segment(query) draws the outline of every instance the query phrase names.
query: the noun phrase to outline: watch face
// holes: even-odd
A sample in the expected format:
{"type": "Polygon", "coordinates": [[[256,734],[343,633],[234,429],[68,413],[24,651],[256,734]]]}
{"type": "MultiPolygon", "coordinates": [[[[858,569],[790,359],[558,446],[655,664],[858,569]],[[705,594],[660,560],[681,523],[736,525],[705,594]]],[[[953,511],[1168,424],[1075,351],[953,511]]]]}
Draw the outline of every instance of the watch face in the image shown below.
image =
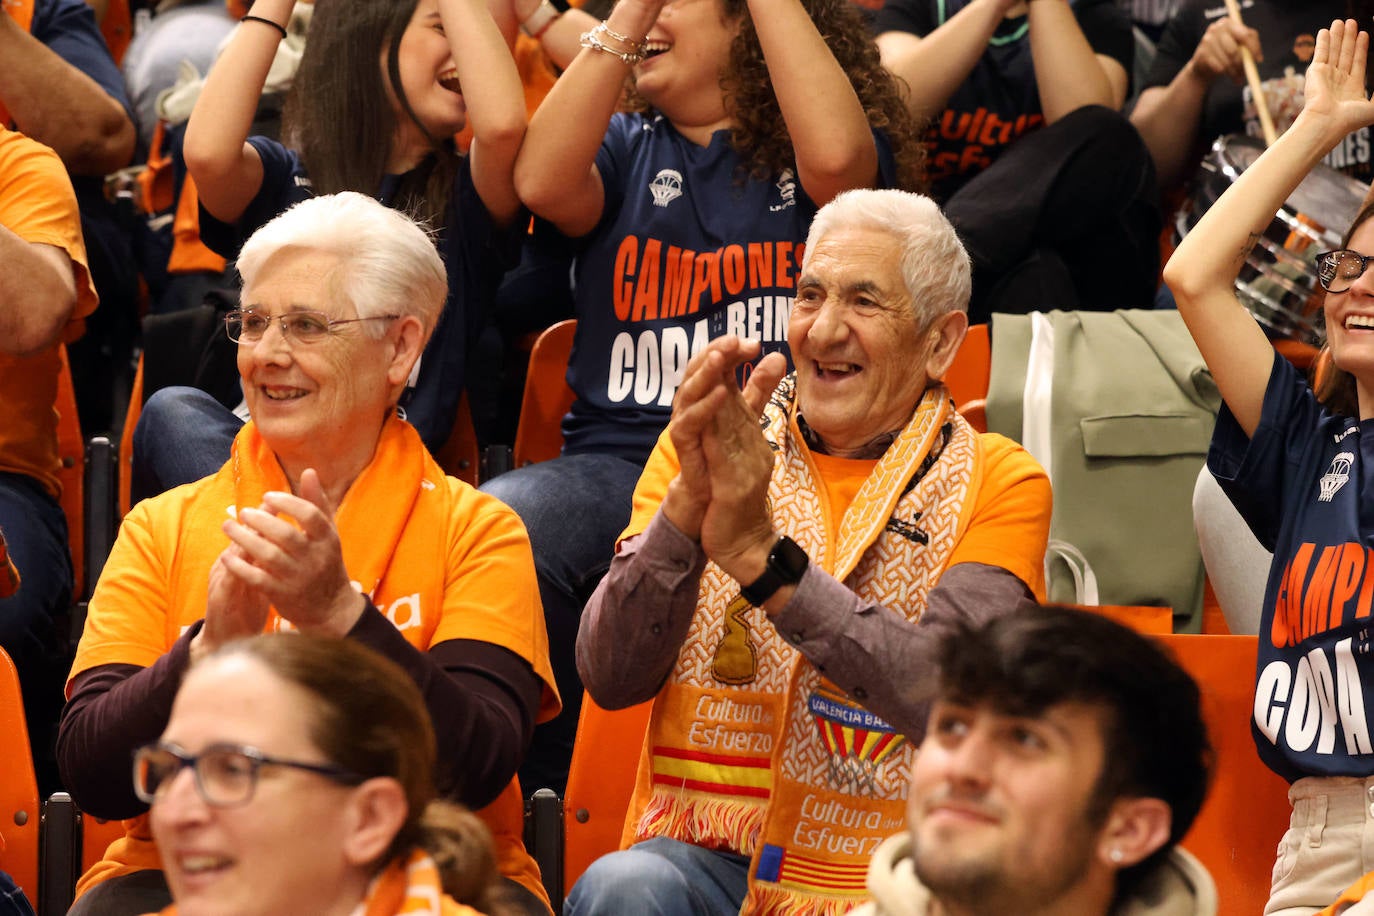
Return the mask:
{"type": "Polygon", "coordinates": [[[803,549],[790,538],[783,535],[778,541],[769,557],[769,566],[775,569],[786,584],[797,584],[809,565],[809,558],[803,549]]]}

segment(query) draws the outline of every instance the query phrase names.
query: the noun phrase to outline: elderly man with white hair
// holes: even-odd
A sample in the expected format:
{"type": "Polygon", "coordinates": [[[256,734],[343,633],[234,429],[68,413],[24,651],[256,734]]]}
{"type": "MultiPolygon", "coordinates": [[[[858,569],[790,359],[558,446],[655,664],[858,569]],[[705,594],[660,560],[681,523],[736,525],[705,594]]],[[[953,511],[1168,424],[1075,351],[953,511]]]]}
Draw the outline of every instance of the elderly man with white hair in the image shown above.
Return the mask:
{"type": "Polygon", "coordinates": [[[764,357],[741,389],[736,369],[758,355],[758,344],[733,338],[715,341],[689,363],[671,420],[636,489],[633,514],[608,575],[587,606],[578,640],[579,671],[594,700],[609,708],[654,700],[623,850],[595,862],[570,895],[567,913],[843,912],[864,896],[865,865],[881,837],[902,825],[906,775],[924,730],[940,636],[958,625],[1027,605],[1043,591],[1043,558],[1050,515],[1050,488],[1043,471],[1023,449],[1002,437],[978,434],[955,411],[942,381],[968,328],[969,260],[949,223],[928,198],[899,191],[843,193],[819,212],[810,231],[788,332],[796,371],[786,377],[781,356],[764,357]]]}

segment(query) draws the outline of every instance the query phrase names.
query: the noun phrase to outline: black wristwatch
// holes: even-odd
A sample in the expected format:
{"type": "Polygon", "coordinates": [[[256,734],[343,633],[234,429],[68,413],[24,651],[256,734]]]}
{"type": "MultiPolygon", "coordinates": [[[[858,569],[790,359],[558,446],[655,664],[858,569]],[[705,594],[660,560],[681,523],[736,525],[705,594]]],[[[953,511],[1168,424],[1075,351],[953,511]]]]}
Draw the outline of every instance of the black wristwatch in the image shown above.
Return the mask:
{"type": "Polygon", "coordinates": [[[795,585],[799,583],[809,564],[809,558],[805,552],[796,542],[784,535],[779,538],[770,552],[764,573],[751,583],[741,587],[741,594],[751,605],[760,606],[777,592],[783,585],[795,585]]]}

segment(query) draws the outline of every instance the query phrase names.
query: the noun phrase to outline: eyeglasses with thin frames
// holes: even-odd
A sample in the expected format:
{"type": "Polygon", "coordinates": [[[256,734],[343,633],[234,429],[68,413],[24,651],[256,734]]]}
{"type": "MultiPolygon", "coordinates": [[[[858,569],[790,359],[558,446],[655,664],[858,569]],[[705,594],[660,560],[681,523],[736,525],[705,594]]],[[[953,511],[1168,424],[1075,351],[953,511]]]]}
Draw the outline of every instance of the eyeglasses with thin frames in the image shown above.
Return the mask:
{"type": "Polygon", "coordinates": [[[310,310],[293,311],[277,316],[268,315],[253,309],[235,309],[225,315],[226,334],[231,341],[241,344],[253,344],[260,341],[274,321],[278,322],[284,337],[290,341],[307,345],[318,342],[334,333],[337,326],[376,320],[396,320],[401,316],[393,314],[370,316],[348,319],[331,319],[326,313],[310,310]]]}
{"type": "Polygon", "coordinates": [[[194,756],[173,743],[158,742],[142,746],[135,752],[133,770],[135,794],[145,803],[153,804],[184,768],[191,767],[198,792],[207,804],[217,807],[241,806],[252,800],[258,781],[259,772],[263,766],[285,767],[317,774],[344,785],[359,785],[365,778],[336,765],[310,763],[269,756],[250,746],[231,744],[212,744],[194,756]]]}
{"type": "Polygon", "coordinates": [[[1349,249],[1342,249],[1318,253],[1315,258],[1319,284],[1328,292],[1339,293],[1348,291],[1354,283],[1369,267],[1374,258],[1349,249]]]}

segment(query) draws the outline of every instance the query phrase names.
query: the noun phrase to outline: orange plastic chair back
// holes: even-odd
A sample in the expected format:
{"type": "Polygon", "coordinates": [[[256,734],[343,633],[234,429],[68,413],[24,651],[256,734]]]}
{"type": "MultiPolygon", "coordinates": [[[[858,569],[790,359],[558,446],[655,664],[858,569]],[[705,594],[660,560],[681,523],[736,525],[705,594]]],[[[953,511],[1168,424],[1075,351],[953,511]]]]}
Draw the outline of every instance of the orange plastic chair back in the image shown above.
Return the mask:
{"type": "Polygon", "coordinates": [[[608,711],[598,706],[589,695],[584,695],[564,799],[565,838],[564,885],[566,894],[594,859],[618,849],[631,797],[652,703],[647,702],[621,710],[608,711]]]}
{"type": "Polygon", "coordinates": [[[143,404],[144,366],[144,354],[140,353],[119,444],[119,471],[117,476],[118,494],[118,510],[121,518],[126,515],[131,507],[131,484],[133,453],[133,437],[135,428],[140,417],[143,404]]]}
{"type": "Polygon", "coordinates": [[[29,743],[17,671],[8,655],[0,649],[0,867],[14,879],[36,909],[39,878],[39,836],[40,814],[38,792],[29,743]]]}
{"type": "Polygon", "coordinates": [[[513,453],[513,466],[518,467],[558,457],[563,444],[561,423],[575,396],[565,380],[576,327],[576,319],[567,319],[551,326],[540,334],[531,351],[513,453]]]}
{"type": "Polygon", "coordinates": [[[59,479],[62,489],[60,503],[67,521],[69,550],[71,554],[75,590],[79,592],[84,584],[84,477],[85,447],[79,420],[67,352],[65,346],[60,346],[57,397],[55,406],[58,416],[58,441],[60,462],[59,479]]]}
{"type": "Polygon", "coordinates": [[[1214,777],[1209,796],[1182,844],[1205,864],[1217,885],[1221,916],[1251,916],[1262,911],[1268,898],[1276,848],[1289,823],[1290,807],[1287,800],[1287,784],[1259,760],[1250,731],[1257,645],[1255,636],[1179,634],[1159,637],[1200,685],[1205,720],[1215,752],[1214,777]]]}
{"type": "Polygon", "coordinates": [[[964,340],[944,378],[944,382],[949,390],[955,405],[963,412],[967,403],[987,398],[990,379],[990,345],[989,326],[985,323],[970,326],[964,340]]]}
{"type": "Polygon", "coordinates": [[[480,450],[470,410],[468,396],[465,391],[461,397],[453,428],[448,439],[434,457],[446,474],[459,479],[473,486],[477,486],[480,467],[480,450]]]}

